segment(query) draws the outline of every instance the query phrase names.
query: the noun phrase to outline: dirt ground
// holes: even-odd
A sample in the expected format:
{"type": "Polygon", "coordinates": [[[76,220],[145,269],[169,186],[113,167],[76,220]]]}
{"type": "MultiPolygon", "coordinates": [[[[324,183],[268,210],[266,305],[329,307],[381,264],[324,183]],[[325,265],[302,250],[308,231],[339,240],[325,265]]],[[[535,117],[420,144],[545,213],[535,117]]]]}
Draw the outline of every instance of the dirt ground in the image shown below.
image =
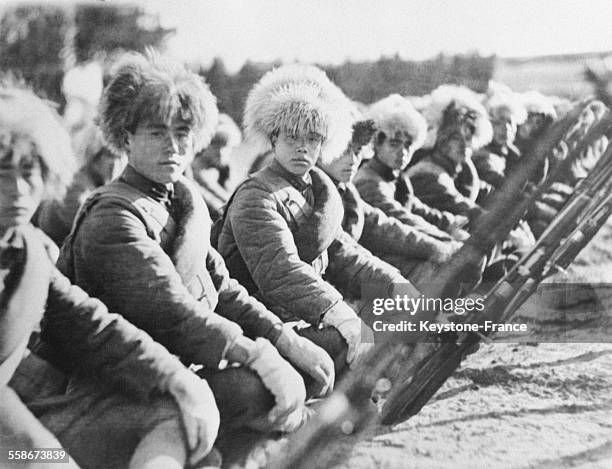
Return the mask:
{"type": "MultiPolygon", "coordinates": [[[[585,337],[607,338],[608,343],[538,343],[528,344],[494,343],[483,345],[479,351],[467,358],[460,368],[421,412],[410,420],[393,427],[378,427],[369,431],[364,439],[353,446],[354,437],[347,437],[339,441],[327,466],[342,469],[399,468],[612,468],[612,335],[610,327],[612,315],[612,297],[602,294],[598,306],[581,298],[560,298],[557,305],[539,312],[537,323],[560,326],[570,324],[585,337]]],[[[566,276],[554,278],[559,282],[577,281],[612,284],[612,222],[610,221],[576,260],[566,276]]]]}
{"type": "MultiPolygon", "coordinates": [[[[588,288],[575,290],[556,289],[545,301],[519,311],[518,317],[546,334],[548,342],[511,343],[511,338],[482,345],[479,351],[469,356],[426,406],[409,420],[393,427],[375,426],[358,435],[342,436],[302,466],[308,469],[324,468],[346,469],[465,468],[529,468],[542,469],[573,468],[612,468],[612,219],[577,258],[567,273],[548,280],[554,283],[571,283],[582,282],[597,285],[596,294],[588,288]]],[[[268,440],[262,446],[269,449],[251,451],[246,461],[236,464],[227,457],[225,467],[250,469],[264,465],[268,455],[282,449],[289,442],[268,440]]],[[[233,439],[228,446],[235,457],[237,447],[252,447],[247,438],[243,445],[233,439]]]]}

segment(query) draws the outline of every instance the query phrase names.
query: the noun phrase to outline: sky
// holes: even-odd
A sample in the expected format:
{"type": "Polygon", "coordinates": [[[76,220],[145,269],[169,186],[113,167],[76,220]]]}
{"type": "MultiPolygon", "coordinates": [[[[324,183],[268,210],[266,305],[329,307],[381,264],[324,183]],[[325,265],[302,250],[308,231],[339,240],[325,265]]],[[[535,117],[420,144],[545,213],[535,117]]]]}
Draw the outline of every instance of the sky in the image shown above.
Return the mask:
{"type": "MultiPolygon", "coordinates": [[[[461,53],[477,51],[483,54],[495,54],[505,57],[515,57],[612,50],[612,0],[136,0],[148,10],[159,14],[163,25],[176,28],[178,33],[168,42],[169,53],[183,60],[208,64],[216,56],[221,57],[230,71],[235,71],[247,60],[268,62],[278,59],[284,62],[298,61],[325,64],[338,64],[346,60],[369,61],[396,54],[405,59],[426,59],[441,53],[461,53]]],[[[64,0],[58,3],[72,3],[64,0]]]]}

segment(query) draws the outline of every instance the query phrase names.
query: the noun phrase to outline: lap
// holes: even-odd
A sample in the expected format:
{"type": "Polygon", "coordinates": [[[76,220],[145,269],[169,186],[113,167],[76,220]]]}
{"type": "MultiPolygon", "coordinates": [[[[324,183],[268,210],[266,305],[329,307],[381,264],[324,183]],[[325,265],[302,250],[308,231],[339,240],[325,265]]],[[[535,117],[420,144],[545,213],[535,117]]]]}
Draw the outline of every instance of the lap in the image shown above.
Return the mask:
{"type": "Polygon", "coordinates": [[[73,378],[65,388],[53,386],[38,388],[40,392],[36,393],[36,388],[40,383],[41,377],[49,374],[48,364],[40,359],[40,363],[21,366],[17,369],[10,386],[22,397],[29,410],[45,428],[55,435],[61,444],[83,468],[126,467],[136,446],[145,435],[162,423],[180,418],[178,407],[170,397],[154,396],[141,400],[100,383],[80,378],[73,378]]]}

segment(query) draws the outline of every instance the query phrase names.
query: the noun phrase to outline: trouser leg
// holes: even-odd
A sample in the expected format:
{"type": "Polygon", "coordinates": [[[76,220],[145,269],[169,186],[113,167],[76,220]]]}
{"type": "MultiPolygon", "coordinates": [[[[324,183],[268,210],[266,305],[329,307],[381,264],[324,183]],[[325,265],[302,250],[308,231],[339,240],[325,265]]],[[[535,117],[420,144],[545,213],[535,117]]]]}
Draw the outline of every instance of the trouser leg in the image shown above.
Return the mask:
{"type": "Polygon", "coordinates": [[[223,370],[211,370],[204,368],[197,373],[201,378],[206,379],[214,395],[221,418],[221,427],[226,429],[248,427],[250,423],[258,421],[266,417],[275,404],[275,400],[273,396],[256,373],[247,367],[230,367],[223,370]]]}
{"type": "MultiPolygon", "coordinates": [[[[46,362],[32,355],[20,363],[12,379],[10,385],[23,401],[27,408],[59,441],[53,447],[63,447],[83,469],[126,468],[139,443],[157,427],[168,422],[175,422],[180,429],[180,411],[172,398],[163,396],[137,397],[119,392],[104,383],[81,379],[72,379],[67,387],[52,377],[59,372],[46,362]]],[[[184,449],[184,439],[178,450],[184,449]]],[[[181,432],[180,439],[185,438],[181,432]]]]}
{"type": "MultiPolygon", "coordinates": [[[[39,469],[57,467],[57,464],[47,464],[38,460],[30,464],[16,463],[12,466],[9,460],[9,451],[20,451],[61,449],[62,445],[52,433],[46,428],[41,423],[28,409],[15,392],[9,387],[0,387],[0,468],[18,468],[22,469],[31,467],[39,469]]],[[[77,464],[71,459],[68,464],[62,464],[63,467],[78,469],[77,464]]]]}
{"type": "MultiPolygon", "coordinates": [[[[139,444],[159,426],[163,426],[171,422],[176,428],[180,428],[180,414],[177,406],[171,398],[158,396],[140,400],[112,391],[102,392],[94,386],[81,386],[78,390],[70,391],[55,402],[51,398],[30,405],[33,411],[47,427],[55,433],[62,444],[82,467],[87,469],[122,468],[127,467],[139,444]]],[[[173,456],[185,449],[184,436],[181,429],[180,435],[176,434],[173,443],[178,447],[166,452],[166,456],[173,456]]],[[[157,447],[158,451],[167,448],[157,447]]]]}
{"type": "MultiPolygon", "coordinates": [[[[213,392],[221,416],[222,428],[233,428],[248,427],[249,423],[261,421],[262,417],[266,417],[270,410],[274,407],[275,401],[273,396],[255,372],[245,367],[232,367],[222,370],[211,370],[204,368],[197,373],[201,378],[206,379],[213,392]]],[[[346,360],[347,344],[336,329],[330,327],[318,329],[311,326],[297,329],[297,333],[325,349],[334,361],[337,376],[342,374],[347,368],[346,360]]],[[[304,379],[307,391],[307,395],[313,395],[307,390],[315,388],[315,380],[301,370],[297,369],[304,379]]]]}

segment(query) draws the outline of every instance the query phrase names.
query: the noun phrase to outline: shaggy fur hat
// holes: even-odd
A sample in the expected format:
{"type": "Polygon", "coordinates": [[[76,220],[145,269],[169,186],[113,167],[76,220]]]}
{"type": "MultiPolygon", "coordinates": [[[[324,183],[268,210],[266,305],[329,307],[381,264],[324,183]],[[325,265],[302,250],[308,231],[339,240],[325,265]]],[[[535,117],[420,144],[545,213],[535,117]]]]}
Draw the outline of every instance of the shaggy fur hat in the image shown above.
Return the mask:
{"type": "Polygon", "coordinates": [[[518,125],[522,124],[527,118],[527,112],[519,96],[510,91],[501,91],[501,90],[489,95],[485,104],[490,116],[493,120],[497,118],[500,112],[508,110],[514,122],[518,125]]]}
{"type": "Polygon", "coordinates": [[[551,101],[555,110],[557,118],[561,119],[568,113],[571,111],[575,104],[570,100],[566,98],[554,96],[555,97],[551,97],[551,101]]]}
{"type": "Polygon", "coordinates": [[[317,132],[323,136],[321,159],[330,160],[343,152],[351,139],[353,118],[353,105],[337,86],[332,83],[323,71],[313,66],[293,64],[279,67],[265,74],[249,93],[246,102],[243,121],[246,138],[253,147],[256,152],[263,152],[271,148],[271,137],[282,131],[292,134],[299,134],[309,132],[317,132]]]}
{"type": "Polygon", "coordinates": [[[117,153],[124,153],[126,149],[126,132],[134,133],[141,121],[157,119],[168,123],[177,113],[190,124],[194,134],[195,153],[209,144],[215,130],[218,119],[218,111],[215,98],[202,78],[179,64],[161,56],[151,49],[145,55],[130,53],[122,58],[111,73],[111,78],[102,95],[99,116],[99,125],[110,148],[117,153]]]}
{"type": "Polygon", "coordinates": [[[421,114],[425,108],[430,104],[431,100],[431,95],[425,95],[423,96],[407,96],[405,97],[414,107],[421,114]]]}
{"type": "Polygon", "coordinates": [[[33,149],[41,159],[47,196],[61,198],[75,171],[75,158],[72,150],[70,138],[55,110],[29,90],[14,88],[0,84],[0,147],[7,145],[11,146],[21,140],[33,144],[33,149]]]}
{"type": "Polygon", "coordinates": [[[407,99],[397,94],[393,94],[372,104],[367,113],[367,117],[373,120],[375,124],[377,132],[383,132],[388,138],[392,138],[398,133],[408,133],[413,139],[412,148],[419,149],[424,143],[427,133],[427,125],[424,118],[407,99]]]}
{"type": "Polygon", "coordinates": [[[528,113],[542,114],[553,119],[553,120],[557,118],[557,114],[552,101],[548,97],[537,91],[530,91],[522,94],[521,99],[528,113]]]}
{"type": "Polygon", "coordinates": [[[442,85],[433,91],[430,96],[430,101],[426,108],[422,111],[428,126],[428,134],[424,147],[429,148],[433,147],[436,140],[438,130],[442,122],[446,111],[451,105],[458,109],[474,115],[474,123],[475,129],[472,141],[472,147],[474,150],[482,147],[490,142],[493,135],[493,131],[486,110],[480,101],[478,96],[466,87],[453,85],[442,85]]]}
{"type": "Polygon", "coordinates": [[[376,127],[375,122],[371,119],[367,119],[365,120],[359,120],[354,123],[352,128],[352,132],[351,145],[356,148],[360,148],[368,144],[371,140],[373,136],[376,132],[376,127]]]}

